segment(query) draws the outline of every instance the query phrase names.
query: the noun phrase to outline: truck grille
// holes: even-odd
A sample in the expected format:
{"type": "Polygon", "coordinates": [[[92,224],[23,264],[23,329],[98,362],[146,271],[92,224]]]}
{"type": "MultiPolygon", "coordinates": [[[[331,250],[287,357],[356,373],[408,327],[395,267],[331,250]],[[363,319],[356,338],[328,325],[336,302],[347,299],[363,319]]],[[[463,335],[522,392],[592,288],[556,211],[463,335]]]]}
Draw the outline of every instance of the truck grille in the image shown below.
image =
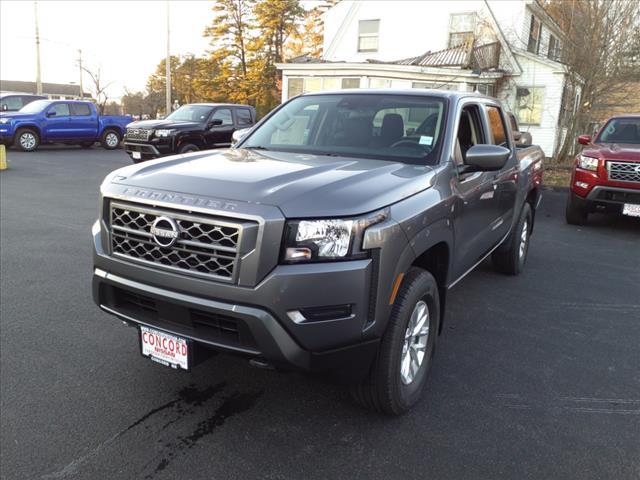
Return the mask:
{"type": "Polygon", "coordinates": [[[110,208],[110,222],[111,244],[113,254],[160,267],[229,282],[234,281],[238,257],[242,225],[229,222],[215,217],[203,216],[122,203],[112,202],[110,208]],[[177,238],[173,239],[165,236],[172,232],[177,238]]]}
{"type": "Polygon", "coordinates": [[[131,128],[127,128],[126,135],[127,140],[140,140],[145,141],[149,140],[150,136],[151,136],[152,130],[147,129],[131,128]]]}
{"type": "Polygon", "coordinates": [[[618,162],[608,161],[607,164],[608,175],[610,180],[614,180],[628,182],[640,182],[640,163],[622,162],[618,162]]]}

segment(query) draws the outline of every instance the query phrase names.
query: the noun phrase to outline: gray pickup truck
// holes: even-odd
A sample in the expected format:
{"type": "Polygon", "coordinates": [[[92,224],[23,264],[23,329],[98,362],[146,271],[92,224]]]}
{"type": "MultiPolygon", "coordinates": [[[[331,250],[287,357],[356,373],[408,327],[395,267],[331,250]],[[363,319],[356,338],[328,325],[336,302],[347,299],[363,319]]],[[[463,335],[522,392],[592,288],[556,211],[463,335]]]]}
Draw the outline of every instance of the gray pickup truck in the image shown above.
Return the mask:
{"type": "Polygon", "coordinates": [[[400,414],[416,403],[423,389],[444,318],[447,292],[489,255],[499,272],[514,275],[523,271],[540,196],[543,153],[537,146],[516,149],[506,114],[497,100],[472,94],[438,91],[350,90],[297,96],[270,113],[231,149],[213,152],[196,152],[129,166],[112,172],[101,185],[101,212],[93,228],[94,257],[93,298],[100,308],[137,328],[142,355],[166,366],[189,370],[211,351],[231,352],[247,357],[253,366],[327,373],[351,384],[354,397],[364,406],[390,414],[400,414]]]}

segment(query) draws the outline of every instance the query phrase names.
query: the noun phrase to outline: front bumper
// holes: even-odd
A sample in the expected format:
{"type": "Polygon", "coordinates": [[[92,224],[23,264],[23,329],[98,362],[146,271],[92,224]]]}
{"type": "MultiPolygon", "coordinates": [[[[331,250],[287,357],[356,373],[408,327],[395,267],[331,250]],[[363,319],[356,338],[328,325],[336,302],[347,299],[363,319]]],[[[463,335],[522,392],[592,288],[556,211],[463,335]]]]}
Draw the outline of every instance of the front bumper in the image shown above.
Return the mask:
{"type": "Polygon", "coordinates": [[[612,187],[601,185],[597,185],[591,189],[586,198],[588,208],[593,211],[598,210],[604,210],[618,213],[621,211],[624,204],[636,204],[640,205],[640,184],[638,188],[628,188],[612,187]]]}
{"type": "Polygon", "coordinates": [[[363,331],[368,323],[372,259],[311,265],[279,265],[254,287],[220,283],[131,263],[110,256],[102,248],[100,231],[94,231],[94,256],[93,299],[100,308],[131,324],[151,326],[220,350],[261,358],[274,365],[310,371],[339,371],[351,379],[365,376],[377,350],[378,338],[364,340],[363,331]],[[319,320],[301,320],[299,312],[329,307],[348,306],[348,314],[319,320]]]}

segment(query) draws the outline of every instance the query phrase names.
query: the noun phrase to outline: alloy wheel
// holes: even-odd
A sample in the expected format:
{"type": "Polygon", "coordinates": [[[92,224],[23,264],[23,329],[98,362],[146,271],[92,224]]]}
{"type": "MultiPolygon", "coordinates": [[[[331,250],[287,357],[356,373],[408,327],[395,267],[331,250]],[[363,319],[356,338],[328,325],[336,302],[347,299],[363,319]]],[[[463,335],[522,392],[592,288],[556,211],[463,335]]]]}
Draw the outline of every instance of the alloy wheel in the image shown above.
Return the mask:
{"type": "Polygon", "coordinates": [[[416,304],[409,320],[405,334],[400,366],[401,379],[403,384],[407,385],[412,383],[424,361],[429,336],[430,324],[429,310],[426,302],[422,300],[416,304]]]}

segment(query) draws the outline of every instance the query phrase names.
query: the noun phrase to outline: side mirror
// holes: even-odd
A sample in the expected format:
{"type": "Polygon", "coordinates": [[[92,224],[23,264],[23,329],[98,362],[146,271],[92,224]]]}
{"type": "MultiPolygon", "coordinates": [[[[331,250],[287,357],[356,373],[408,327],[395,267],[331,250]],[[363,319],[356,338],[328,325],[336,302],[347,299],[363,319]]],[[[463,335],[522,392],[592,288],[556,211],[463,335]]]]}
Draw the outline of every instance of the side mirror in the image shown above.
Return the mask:
{"type": "Polygon", "coordinates": [[[2,104],[2,108],[1,106],[2,111],[7,111],[8,109],[8,105],[6,104],[2,104]]]}
{"type": "Polygon", "coordinates": [[[510,149],[496,145],[488,145],[482,144],[471,147],[466,153],[465,162],[460,168],[461,173],[481,171],[496,171],[502,169],[508,160],[512,153],[510,149]]]}
{"type": "Polygon", "coordinates": [[[416,129],[414,128],[408,128],[406,131],[406,136],[409,136],[414,135],[416,129]]]}
{"type": "Polygon", "coordinates": [[[513,133],[513,137],[516,142],[517,142],[521,139],[522,135],[522,133],[518,131],[514,131],[513,133]]]}
{"type": "Polygon", "coordinates": [[[582,145],[587,145],[591,144],[592,140],[592,137],[589,135],[581,135],[577,137],[577,139],[578,143],[582,145]]]}
{"type": "Polygon", "coordinates": [[[210,128],[222,125],[223,123],[222,119],[214,119],[210,121],[209,120],[208,127],[210,128]]]}
{"type": "Polygon", "coordinates": [[[53,111],[49,111],[46,113],[46,117],[52,117],[56,116],[56,111],[52,110],[53,111]]]}
{"type": "Polygon", "coordinates": [[[249,128],[243,128],[245,129],[240,129],[236,130],[233,132],[232,137],[231,144],[234,145],[237,143],[248,134],[251,129],[249,128]]]}

